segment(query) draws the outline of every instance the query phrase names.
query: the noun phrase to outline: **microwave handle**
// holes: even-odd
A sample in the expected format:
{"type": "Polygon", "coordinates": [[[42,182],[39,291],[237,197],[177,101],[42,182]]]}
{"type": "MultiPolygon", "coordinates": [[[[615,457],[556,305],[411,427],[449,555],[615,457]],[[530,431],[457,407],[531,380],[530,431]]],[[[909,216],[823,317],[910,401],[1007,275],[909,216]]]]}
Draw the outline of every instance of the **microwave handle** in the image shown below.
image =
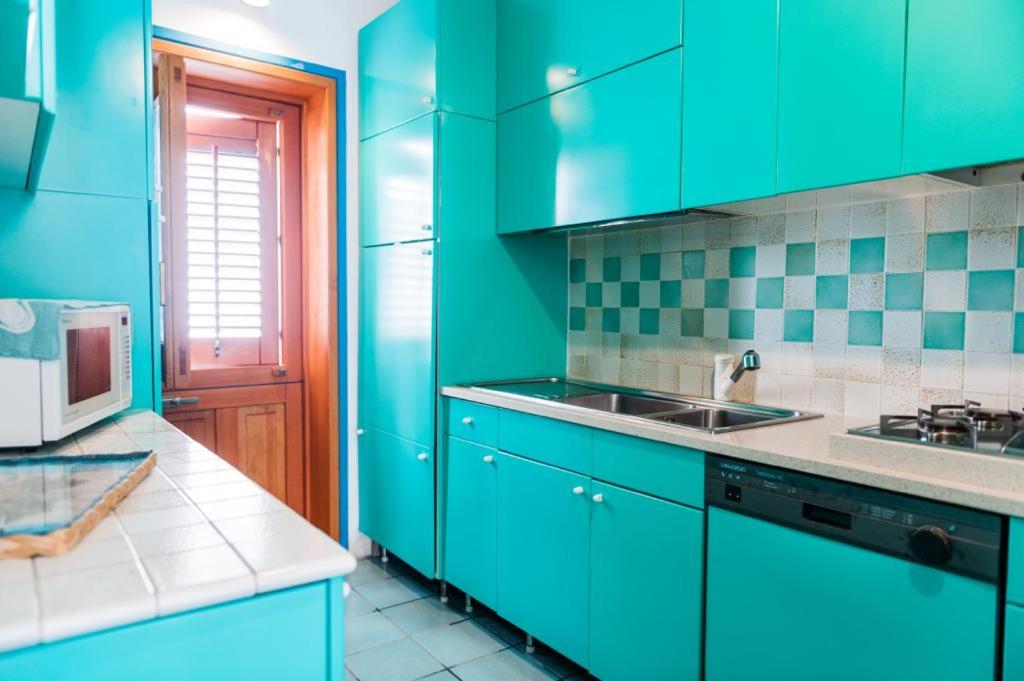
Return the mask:
{"type": "Polygon", "coordinates": [[[189,405],[194,405],[199,403],[199,397],[176,397],[174,398],[165,398],[161,401],[164,408],[171,408],[189,405]]]}

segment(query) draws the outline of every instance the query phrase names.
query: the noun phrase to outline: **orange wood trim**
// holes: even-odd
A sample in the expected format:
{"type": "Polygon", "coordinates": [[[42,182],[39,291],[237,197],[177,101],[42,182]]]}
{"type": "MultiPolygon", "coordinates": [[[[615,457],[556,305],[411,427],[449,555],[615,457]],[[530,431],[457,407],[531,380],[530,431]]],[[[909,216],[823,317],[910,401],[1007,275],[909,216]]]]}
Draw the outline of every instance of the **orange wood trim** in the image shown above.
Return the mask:
{"type": "Polygon", "coordinates": [[[239,463],[239,454],[238,431],[237,427],[238,419],[237,407],[227,407],[216,410],[217,428],[217,454],[232,465],[237,467],[239,463]]]}
{"type": "Polygon", "coordinates": [[[287,421],[286,430],[287,437],[286,450],[286,501],[294,510],[308,516],[309,500],[307,489],[305,460],[309,457],[304,456],[305,446],[303,395],[302,384],[294,383],[286,386],[287,421]]]}
{"type": "MultiPolygon", "coordinates": [[[[286,308],[301,302],[286,294],[280,301],[278,270],[280,266],[282,283],[286,291],[300,287],[301,263],[288,263],[278,249],[283,249],[286,241],[299,236],[299,226],[283,230],[285,238],[279,238],[280,221],[285,217],[278,214],[278,179],[284,179],[285,174],[278,163],[277,128],[275,123],[263,121],[258,124],[258,143],[260,187],[260,216],[261,232],[260,236],[261,272],[261,320],[260,365],[287,364],[293,353],[301,353],[301,349],[296,344],[281,350],[280,345],[281,334],[286,332],[284,310],[279,310],[279,302],[286,308]],[[269,186],[272,191],[263,191],[269,186]]],[[[302,171],[297,165],[292,168],[285,164],[290,176],[298,175],[302,171]]]]}

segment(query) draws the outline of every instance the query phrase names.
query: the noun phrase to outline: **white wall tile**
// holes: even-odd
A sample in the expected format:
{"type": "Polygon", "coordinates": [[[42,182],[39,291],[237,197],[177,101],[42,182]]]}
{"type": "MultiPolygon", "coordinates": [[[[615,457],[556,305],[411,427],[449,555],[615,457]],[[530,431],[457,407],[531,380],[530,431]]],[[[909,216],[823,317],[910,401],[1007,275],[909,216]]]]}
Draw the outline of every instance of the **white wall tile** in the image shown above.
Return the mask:
{"type": "Polygon", "coordinates": [[[1007,185],[1002,186],[971,189],[970,224],[971,228],[989,228],[1008,227],[1016,224],[1018,185],[1007,185]]]}
{"type": "Polygon", "coordinates": [[[1009,392],[1010,382],[1010,356],[1002,353],[964,352],[964,391],[968,391],[1005,394],[1009,392]]]}
{"type": "Polygon", "coordinates": [[[709,309],[704,309],[704,330],[705,336],[713,338],[728,338],[728,310],[724,309],[709,309]]]}
{"type": "Polygon", "coordinates": [[[660,306],[660,281],[641,281],[639,284],[639,297],[640,307],[645,308],[656,308],[660,306]]]}
{"type": "Polygon", "coordinates": [[[881,382],[882,366],[882,351],[881,347],[861,346],[848,346],[846,350],[846,380],[851,381],[877,383],[881,382]]]}
{"type": "Polygon", "coordinates": [[[924,273],[924,309],[932,311],[962,311],[966,309],[966,271],[928,271],[924,273]]]}
{"type": "Polygon", "coordinates": [[[923,196],[914,197],[889,201],[886,210],[886,235],[894,235],[912,234],[924,232],[925,222],[925,200],[923,196]]]}
{"type": "Polygon", "coordinates": [[[757,244],[757,219],[750,217],[741,217],[730,220],[730,246],[735,247],[752,246],[757,244]]]}
{"type": "Polygon", "coordinates": [[[757,277],[779,277],[785,275],[786,259],[786,244],[778,244],[759,246],[757,250],[756,259],[756,273],[757,277]]]}
{"type": "MultiPolygon", "coordinates": [[[[786,226],[788,218],[787,214],[778,214],[774,215],[762,216],[757,218],[757,245],[762,246],[785,243],[786,226]]],[[[813,224],[813,213],[810,213],[811,224],[813,224]]]]}
{"type": "Polygon", "coordinates": [[[845,382],[844,413],[850,416],[870,418],[876,418],[880,412],[881,386],[876,383],[866,383],[854,381],[845,382]]]}
{"type": "Polygon", "coordinates": [[[977,270],[1011,269],[1015,267],[1017,255],[1016,246],[1016,229],[1005,229],[996,229],[970,230],[968,237],[968,269],[977,270]]]}
{"type": "Polygon", "coordinates": [[[921,387],[951,390],[963,390],[963,371],[964,353],[958,351],[922,349],[921,380],[921,387]]]}
{"type": "Polygon", "coordinates": [[[729,249],[712,249],[705,252],[705,277],[709,279],[727,278],[729,275],[729,249]]]}
{"type": "Polygon", "coordinates": [[[1012,312],[980,312],[968,311],[966,315],[965,342],[965,350],[969,352],[987,352],[1010,353],[1012,340],[1012,312]]]}
{"type": "Polygon", "coordinates": [[[779,376],[780,392],[780,403],[795,409],[810,409],[812,404],[813,379],[809,376],[784,374],[779,376]]]}
{"type": "Polygon", "coordinates": [[[681,284],[681,300],[683,308],[696,309],[703,308],[705,297],[705,279],[696,279],[694,280],[683,280],[681,284]]]}
{"type": "Polygon", "coordinates": [[[755,339],[766,341],[781,341],[783,336],[783,310],[775,309],[759,309],[755,311],[755,339]]]}
{"type": "Polygon", "coordinates": [[[815,379],[812,388],[812,409],[827,413],[844,413],[845,382],[840,380],[822,379],[815,379]]]}
{"type": "Polygon", "coordinates": [[[850,310],[881,310],[884,306],[884,274],[850,274],[848,283],[849,295],[848,303],[850,310]]]}
{"type": "Polygon", "coordinates": [[[851,207],[850,228],[850,238],[860,238],[881,236],[885,235],[886,221],[886,203],[864,203],[856,204],[851,207]]]}
{"type": "Polygon", "coordinates": [[[682,278],[682,257],[679,251],[663,253],[661,257],[661,269],[660,278],[663,280],[678,280],[682,278]]]}
{"type": "MultiPolygon", "coordinates": [[[[812,242],[816,240],[816,222],[822,212],[808,211],[788,213],[785,216],[785,243],[799,243],[812,242]]],[[[849,238],[842,233],[843,229],[838,229],[839,235],[830,238],[839,239],[849,238]]],[[[838,208],[827,209],[829,214],[842,213],[838,208]]]]}
{"type": "Polygon", "coordinates": [[[787,276],[784,283],[784,309],[799,310],[814,309],[815,299],[815,290],[816,280],[815,276],[787,276]]]}
{"type": "Polygon", "coordinates": [[[701,250],[705,249],[705,232],[706,228],[704,224],[695,223],[683,225],[682,230],[682,250],[701,250]]]}
{"type": "MultiPolygon", "coordinates": [[[[850,236],[851,209],[849,205],[821,207],[817,212],[816,237],[822,241],[837,240],[848,240],[850,236]]],[[[791,238],[787,230],[787,243],[798,243],[802,241],[809,241],[812,239],[803,239],[791,238]]]]}
{"type": "MultiPolygon", "coordinates": [[[[780,373],[792,375],[811,376],[814,372],[814,366],[813,343],[795,343],[787,342],[782,344],[782,367],[780,373]]],[[[1021,392],[1024,393],[1024,387],[1021,392]]]]}
{"type": "Polygon", "coordinates": [[[880,414],[897,415],[914,415],[918,406],[919,389],[915,386],[891,386],[884,386],[881,392],[880,409],[880,414]]]}
{"type": "Polygon", "coordinates": [[[815,342],[813,347],[814,376],[817,378],[846,379],[846,344],[820,343],[815,342]]]}
{"type": "Polygon", "coordinates": [[[887,272],[919,272],[924,269],[925,249],[925,238],[923,234],[908,234],[910,235],[894,236],[886,239],[885,268],[887,272]]]}
{"type": "Polygon", "coordinates": [[[814,327],[813,336],[815,344],[822,343],[846,345],[847,339],[848,312],[844,310],[815,310],[814,315],[814,327]]]}
{"type": "Polygon", "coordinates": [[[942,232],[967,230],[969,224],[970,192],[966,190],[929,195],[926,200],[926,232],[942,232]]]}
{"type": "Polygon", "coordinates": [[[883,311],[883,346],[890,347],[920,348],[922,344],[922,313],[918,311],[887,311],[883,311]]]}
{"type": "Polygon", "coordinates": [[[850,246],[849,241],[842,240],[818,242],[816,252],[816,274],[820,275],[833,274],[845,274],[849,272],[849,254],[850,246]]]}
{"type": "Polygon", "coordinates": [[[742,278],[733,278],[730,280],[729,297],[729,304],[731,309],[754,309],[756,300],[756,278],[752,277],[746,277],[742,278]]]}

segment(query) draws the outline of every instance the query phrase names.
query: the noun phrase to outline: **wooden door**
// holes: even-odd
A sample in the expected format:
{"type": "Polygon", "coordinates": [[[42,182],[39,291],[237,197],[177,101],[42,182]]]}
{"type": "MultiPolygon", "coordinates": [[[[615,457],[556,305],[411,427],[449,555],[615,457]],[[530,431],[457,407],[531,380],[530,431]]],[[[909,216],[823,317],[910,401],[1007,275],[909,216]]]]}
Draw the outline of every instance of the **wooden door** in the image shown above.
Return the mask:
{"type": "Polygon", "coordinates": [[[186,63],[180,58],[163,55],[160,62],[162,256],[164,319],[164,416],[297,511],[305,515],[308,480],[304,450],[303,413],[301,188],[299,106],[231,91],[230,84],[204,80],[201,87],[185,83],[186,63]]]}

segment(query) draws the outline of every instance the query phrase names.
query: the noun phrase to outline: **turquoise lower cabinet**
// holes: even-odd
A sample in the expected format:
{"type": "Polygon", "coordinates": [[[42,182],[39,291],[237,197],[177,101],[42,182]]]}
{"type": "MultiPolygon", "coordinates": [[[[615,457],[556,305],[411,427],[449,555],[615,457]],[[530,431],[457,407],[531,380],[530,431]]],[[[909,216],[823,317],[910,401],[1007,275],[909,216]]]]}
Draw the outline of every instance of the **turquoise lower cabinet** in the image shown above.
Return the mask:
{"type": "Polygon", "coordinates": [[[697,680],[701,675],[701,633],[703,609],[703,552],[704,514],[699,511],[610,485],[594,482],[591,528],[590,617],[590,672],[603,681],[670,681],[697,680]]]}
{"type": "Polygon", "coordinates": [[[366,246],[429,239],[435,236],[434,194],[435,182],[435,141],[438,115],[426,115],[360,143],[360,171],[362,179],[360,186],[361,245],[366,246]]]}
{"type": "Polygon", "coordinates": [[[503,617],[579,664],[586,666],[588,661],[590,582],[590,525],[591,483],[590,478],[506,454],[499,454],[497,537],[498,593],[496,611],[503,617]]]}
{"type": "Polygon", "coordinates": [[[1024,3],[1014,0],[910,0],[908,9],[906,71],[905,126],[903,141],[903,174],[910,174],[1024,158],[1024,59],[1024,3]]]}
{"type": "Polygon", "coordinates": [[[497,603],[497,498],[498,458],[496,450],[449,436],[447,452],[447,476],[445,481],[444,558],[442,572],[444,579],[473,597],[492,607],[497,603]]]}
{"type": "Polygon", "coordinates": [[[1005,612],[1004,635],[1003,674],[1004,681],[1024,681],[1024,608],[1014,605],[1007,605],[1005,612]]]}
{"type": "Polygon", "coordinates": [[[584,474],[590,474],[592,468],[594,431],[586,427],[553,419],[507,410],[500,410],[498,414],[498,446],[501,450],[584,474]]]}
{"type": "Polygon", "coordinates": [[[435,575],[434,526],[435,499],[434,482],[434,460],[433,449],[377,429],[364,426],[359,435],[359,530],[395,554],[424,575],[431,576],[435,575]]]}
{"type": "Polygon", "coordinates": [[[575,225],[679,210],[681,180],[682,50],[678,48],[498,116],[498,233],[508,233],[575,225]]]}
{"type": "Polygon", "coordinates": [[[783,193],[892,177],[901,174],[901,151],[906,0],[779,0],[778,173],[778,193],[783,193]]]}
{"type": "Polygon", "coordinates": [[[693,449],[595,429],[593,436],[593,477],[669,500],[700,508],[704,507],[704,453],[693,449]]]}
{"type": "Polygon", "coordinates": [[[339,681],[344,677],[342,579],[333,579],[189,612],[65,640],[0,654],[0,679],[15,681],[134,681],[141,678],[157,681],[248,679],[252,680],[339,681]]]}
{"type": "Polygon", "coordinates": [[[1024,607],[1024,519],[1018,518],[1010,518],[1009,530],[1006,597],[1008,601],[1024,607]]]}
{"type": "Polygon", "coordinates": [[[778,99],[778,0],[745,0],[741,2],[717,0],[686,0],[683,117],[683,208],[690,208],[773,195],[776,190],[778,99]]]}
{"type": "Polygon", "coordinates": [[[736,681],[764,679],[858,681],[869,679],[926,679],[930,681],[992,681],[996,673],[998,611],[1002,608],[996,585],[983,582],[713,507],[708,510],[705,673],[707,681],[736,681]],[[870,607],[865,607],[864,595],[870,595],[870,607]]]}
{"type": "Polygon", "coordinates": [[[431,241],[362,248],[360,327],[359,418],[362,423],[412,441],[423,443],[434,443],[435,384],[436,376],[433,284],[435,243],[431,241]]]}

